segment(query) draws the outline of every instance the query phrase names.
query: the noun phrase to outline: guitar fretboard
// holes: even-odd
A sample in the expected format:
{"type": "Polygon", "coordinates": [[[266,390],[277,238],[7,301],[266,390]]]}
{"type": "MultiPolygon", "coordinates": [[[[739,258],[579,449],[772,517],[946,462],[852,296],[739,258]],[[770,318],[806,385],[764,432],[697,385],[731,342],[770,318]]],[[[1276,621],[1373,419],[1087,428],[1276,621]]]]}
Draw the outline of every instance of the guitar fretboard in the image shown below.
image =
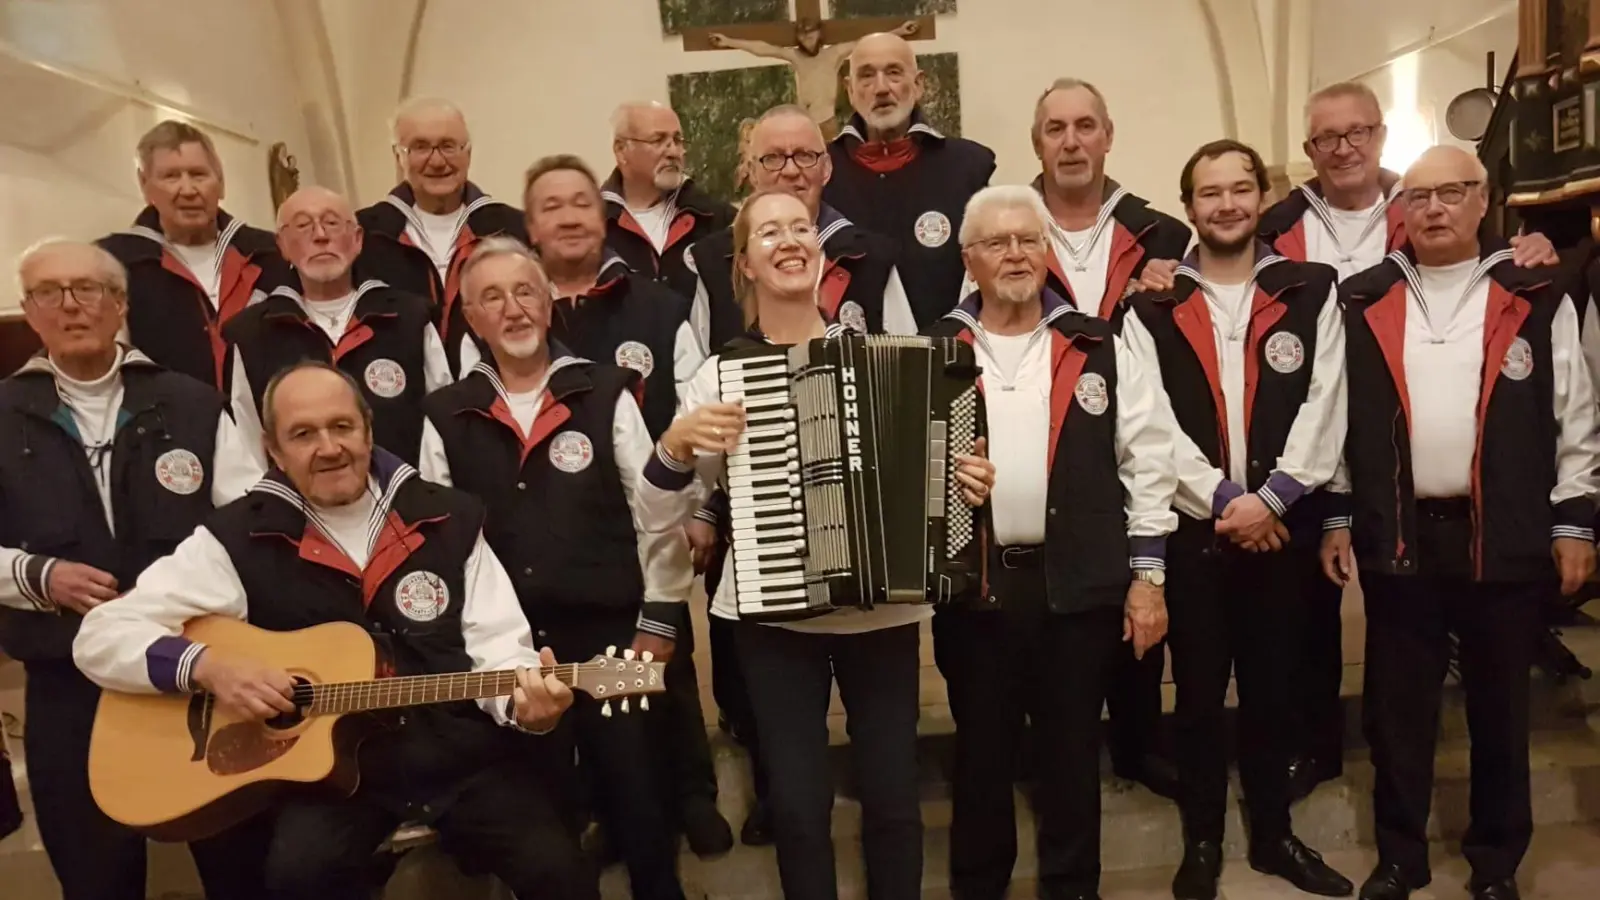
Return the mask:
{"type": "MultiPolygon", "coordinates": [[[[300,685],[295,688],[294,702],[311,715],[353,713],[512,695],[517,683],[515,670],[488,671],[397,677],[358,682],[300,685]]],[[[576,683],[579,672],[591,664],[559,664],[543,670],[570,687],[576,683]]]]}

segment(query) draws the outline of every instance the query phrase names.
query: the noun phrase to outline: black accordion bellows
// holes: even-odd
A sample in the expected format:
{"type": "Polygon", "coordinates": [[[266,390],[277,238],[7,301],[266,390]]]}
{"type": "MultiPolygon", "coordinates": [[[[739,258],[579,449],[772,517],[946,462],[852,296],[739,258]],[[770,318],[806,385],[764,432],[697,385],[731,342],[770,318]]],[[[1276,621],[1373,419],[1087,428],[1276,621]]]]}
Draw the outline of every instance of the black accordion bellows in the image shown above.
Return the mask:
{"type": "Polygon", "coordinates": [[[741,619],[784,620],[818,615],[840,608],[870,608],[883,603],[947,603],[976,586],[982,561],[976,512],[964,502],[954,472],[956,454],[970,454],[986,428],[972,347],[954,338],[846,335],[813,340],[793,347],[768,346],[725,351],[718,361],[721,399],[745,405],[748,428],[726,460],[735,590],[741,619]]]}

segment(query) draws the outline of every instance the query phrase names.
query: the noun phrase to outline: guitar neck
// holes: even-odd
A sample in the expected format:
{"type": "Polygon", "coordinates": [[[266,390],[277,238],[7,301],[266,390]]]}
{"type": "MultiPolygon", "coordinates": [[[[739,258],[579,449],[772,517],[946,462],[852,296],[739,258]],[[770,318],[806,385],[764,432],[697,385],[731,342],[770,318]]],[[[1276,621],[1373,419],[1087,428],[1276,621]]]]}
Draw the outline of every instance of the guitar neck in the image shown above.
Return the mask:
{"type": "MultiPolygon", "coordinates": [[[[343,714],[453,702],[511,695],[517,683],[515,670],[501,670],[397,677],[358,682],[319,684],[298,688],[296,700],[301,699],[301,691],[308,691],[309,714],[343,714]]],[[[560,664],[543,670],[570,687],[575,684],[581,664],[560,664]]]]}

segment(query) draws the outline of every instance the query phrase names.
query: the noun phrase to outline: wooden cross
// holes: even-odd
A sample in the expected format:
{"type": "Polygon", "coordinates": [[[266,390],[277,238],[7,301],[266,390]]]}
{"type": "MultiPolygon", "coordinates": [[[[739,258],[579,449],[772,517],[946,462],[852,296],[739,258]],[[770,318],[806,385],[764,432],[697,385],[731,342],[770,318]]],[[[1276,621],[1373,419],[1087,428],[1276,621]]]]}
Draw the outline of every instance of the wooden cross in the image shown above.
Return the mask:
{"type": "Polygon", "coordinates": [[[820,0],[794,0],[796,20],[684,29],[682,33],[682,46],[685,51],[714,51],[710,38],[712,34],[719,33],[734,39],[761,41],[780,47],[799,47],[798,23],[805,21],[819,22],[822,30],[820,46],[851,42],[874,33],[891,31],[909,22],[916,22],[916,31],[908,40],[929,40],[935,37],[935,17],[930,15],[916,17],[898,16],[838,19],[823,19],[820,0]]]}

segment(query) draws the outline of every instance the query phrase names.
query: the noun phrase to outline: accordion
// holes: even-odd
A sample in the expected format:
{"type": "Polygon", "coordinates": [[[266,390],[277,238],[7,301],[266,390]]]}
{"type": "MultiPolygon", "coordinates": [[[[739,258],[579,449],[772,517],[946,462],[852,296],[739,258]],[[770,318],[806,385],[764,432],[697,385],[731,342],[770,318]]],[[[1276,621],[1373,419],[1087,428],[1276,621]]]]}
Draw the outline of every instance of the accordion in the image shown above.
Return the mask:
{"type": "Polygon", "coordinates": [[[944,603],[956,598],[978,581],[982,560],[975,511],[966,504],[955,476],[956,454],[969,454],[986,429],[972,347],[954,338],[842,335],[788,347],[768,346],[726,350],[718,359],[720,399],[744,405],[747,429],[727,455],[726,487],[730,506],[733,584],[741,619],[779,621],[811,617],[842,608],[869,609],[883,603],[944,603]]]}

